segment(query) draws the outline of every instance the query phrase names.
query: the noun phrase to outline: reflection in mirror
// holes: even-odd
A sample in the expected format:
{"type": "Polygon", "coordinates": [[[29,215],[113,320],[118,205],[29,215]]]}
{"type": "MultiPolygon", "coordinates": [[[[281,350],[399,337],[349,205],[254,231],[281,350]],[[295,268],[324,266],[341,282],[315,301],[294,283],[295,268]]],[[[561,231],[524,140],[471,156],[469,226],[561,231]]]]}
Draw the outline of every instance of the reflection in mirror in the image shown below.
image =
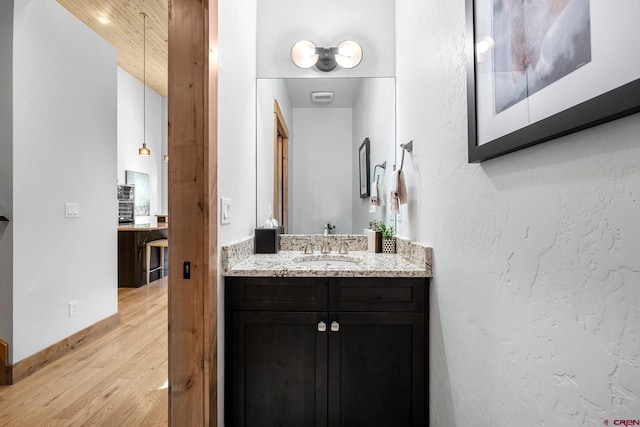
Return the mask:
{"type": "Polygon", "coordinates": [[[395,156],[395,78],[295,78],[289,79],[257,79],[256,195],[256,227],[264,226],[271,204],[276,219],[288,234],[321,234],[327,224],[335,225],[335,234],[361,234],[371,221],[388,220],[389,191],[395,156]],[[361,198],[359,148],[366,138],[370,141],[369,162],[370,190],[379,189],[379,205],[372,206],[371,194],[361,198]],[[386,162],[386,168],[376,166],[386,162]]]}

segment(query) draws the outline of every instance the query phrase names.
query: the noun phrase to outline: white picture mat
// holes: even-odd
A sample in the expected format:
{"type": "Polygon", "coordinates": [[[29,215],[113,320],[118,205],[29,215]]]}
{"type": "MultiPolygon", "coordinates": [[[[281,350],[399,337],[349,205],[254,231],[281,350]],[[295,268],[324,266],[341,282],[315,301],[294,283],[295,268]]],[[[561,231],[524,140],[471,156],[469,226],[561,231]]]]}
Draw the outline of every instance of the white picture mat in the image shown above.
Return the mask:
{"type": "MultiPolygon", "coordinates": [[[[640,3],[635,0],[624,0],[609,2],[600,0],[590,2],[591,50],[592,58],[591,62],[504,111],[495,115],[494,98],[494,83],[492,57],[488,54],[476,59],[476,86],[477,144],[482,145],[533,123],[537,122],[620,86],[640,78],[640,3]]],[[[475,41],[492,34],[491,22],[493,7],[493,0],[477,0],[475,4],[475,41]]]]}

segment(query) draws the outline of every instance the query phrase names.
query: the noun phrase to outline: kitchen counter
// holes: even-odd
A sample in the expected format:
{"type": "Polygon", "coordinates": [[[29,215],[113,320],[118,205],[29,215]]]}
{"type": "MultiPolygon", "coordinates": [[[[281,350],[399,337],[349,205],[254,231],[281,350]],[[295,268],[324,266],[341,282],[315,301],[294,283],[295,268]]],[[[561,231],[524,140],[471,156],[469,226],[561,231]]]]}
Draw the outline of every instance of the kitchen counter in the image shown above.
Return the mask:
{"type": "MultiPolygon", "coordinates": [[[[118,287],[138,287],[146,284],[146,263],[145,250],[147,242],[167,238],[168,232],[167,223],[159,223],[135,224],[118,225],[118,287]]],[[[156,280],[162,277],[162,271],[156,268],[161,264],[160,257],[161,251],[153,250],[151,258],[151,281],[156,280]]],[[[169,264],[165,257],[165,265],[169,264]]],[[[165,251],[166,258],[169,251],[165,251]]]]}
{"type": "Polygon", "coordinates": [[[145,224],[124,224],[118,226],[118,231],[147,231],[164,230],[168,229],[168,223],[149,223],[145,224]]]}
{"type": "Polygon", "coordinates": [[[300,251],[281,251],[277,254],[252,254],[242,261],[223,271],[223,276],[264,277],[356,277],[432,277],[431,269],[427,266],[421,267],[397,254],[371,253],[364,251],[351,251],[346,256],[335,253],[325,255],[320,253],[306,254],[300,251]],[[331,265],[331,260],[342,261],[353,261],[353,264],[345,265],[331,265]],[[316,265],[310,265],[309,261],[315,262],[320,260],[329,260],[326,264],[320,263],[316,265]]]}

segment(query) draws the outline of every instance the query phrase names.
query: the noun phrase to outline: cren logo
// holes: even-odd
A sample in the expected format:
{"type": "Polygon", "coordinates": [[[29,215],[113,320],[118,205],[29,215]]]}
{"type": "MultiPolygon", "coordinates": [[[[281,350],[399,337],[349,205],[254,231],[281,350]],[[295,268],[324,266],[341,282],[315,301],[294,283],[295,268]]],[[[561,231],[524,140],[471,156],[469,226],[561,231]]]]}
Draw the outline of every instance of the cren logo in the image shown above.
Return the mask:
{"type": "MultiPolygon", "coordinates": [[[[630,420],[625,420],[616,419],[613,423],[614,426],[640,426],[640,419],[630,420]]],[[[608,425],[608,419],[605,424],[606,425],[608,425]]]]}

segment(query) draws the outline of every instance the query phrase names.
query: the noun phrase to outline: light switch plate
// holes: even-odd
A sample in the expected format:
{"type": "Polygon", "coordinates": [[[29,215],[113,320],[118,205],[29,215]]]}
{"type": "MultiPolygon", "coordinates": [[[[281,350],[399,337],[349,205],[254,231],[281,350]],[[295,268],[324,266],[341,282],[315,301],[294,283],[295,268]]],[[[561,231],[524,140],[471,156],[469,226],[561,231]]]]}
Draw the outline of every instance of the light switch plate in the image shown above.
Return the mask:
{"type": "Polygon", "coordinates": [[[220,202],[220,220],[221,224],[227,224],[231,223],[231,199],[229,199],[221,197],[220,202]]]}
{"type": "Polygon", "coordinates": [[[79,207],[79,203],[65,203],[65,217],[68,218],[75,218],[80,217],[79,207]]]}

